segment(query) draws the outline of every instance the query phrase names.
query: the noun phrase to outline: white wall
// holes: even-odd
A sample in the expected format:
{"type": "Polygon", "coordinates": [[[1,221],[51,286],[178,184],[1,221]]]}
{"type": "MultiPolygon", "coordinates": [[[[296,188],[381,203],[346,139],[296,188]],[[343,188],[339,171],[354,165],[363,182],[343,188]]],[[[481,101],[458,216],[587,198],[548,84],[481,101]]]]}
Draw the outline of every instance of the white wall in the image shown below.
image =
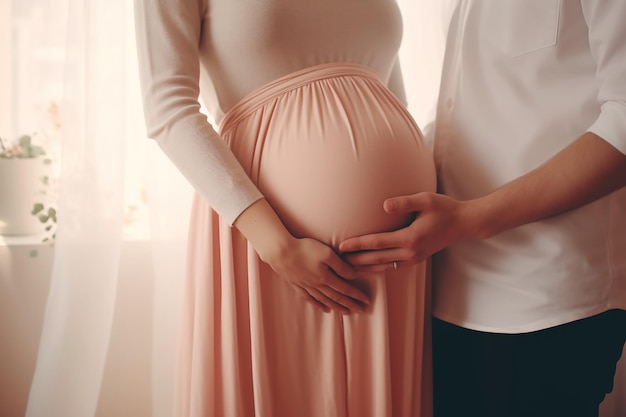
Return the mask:
{"type": "MultiPolygon", "coordinates": [[[[0,67],[0,137],[7,137],[12,139],[14,134],[12,123],[12,103],[13,95],[12,90],[13,82],[12,65],[6,65],[7,61],[3,58],[3,63],[0,67]]],[[[13,39],[12,36],[12,27],[11,23],[12,11],[12,1],[0,1],[0,57],[9,57],[13,55],[12,46],[13,39]]]]}

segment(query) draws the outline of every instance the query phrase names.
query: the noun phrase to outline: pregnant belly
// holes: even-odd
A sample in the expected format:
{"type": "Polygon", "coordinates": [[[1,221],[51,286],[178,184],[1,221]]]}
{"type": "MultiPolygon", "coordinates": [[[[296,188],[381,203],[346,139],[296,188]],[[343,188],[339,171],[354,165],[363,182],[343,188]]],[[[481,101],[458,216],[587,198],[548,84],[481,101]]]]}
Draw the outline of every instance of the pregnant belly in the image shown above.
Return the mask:
{"type": "Polygon", "coordinates": [[[312,237],[334,246],[345,238],[368,233],[393,230],[407,225],[411,220],[410,215],[389,215],[383,211],[383,201],[389,197],[425,191],[436,191],[435,171],[430,150],[423,142],[419,130],[398,101],[381,85],[379,91],[371,86],[361,86],[357,83],[338,88],[334,85],[312,86],[294,92],[275,103],[271,120],[257,145],[259,156],[255,174],[260,189],[291,232],[299,237],[312,237]]]}

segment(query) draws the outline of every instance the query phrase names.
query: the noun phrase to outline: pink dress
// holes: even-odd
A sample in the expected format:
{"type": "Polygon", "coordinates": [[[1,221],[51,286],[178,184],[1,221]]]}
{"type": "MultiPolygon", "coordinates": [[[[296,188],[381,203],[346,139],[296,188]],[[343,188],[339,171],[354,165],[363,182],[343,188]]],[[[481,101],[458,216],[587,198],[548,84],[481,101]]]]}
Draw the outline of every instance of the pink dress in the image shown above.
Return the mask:
{"type": "MultiPolygon", "coordinates": [[[[373,303],[367,313],[347,315],[320,312],[301,300],[293,288],[261,261],[237,231],[221,220],[202,198],[196,198],[192,218],[190,276],[180,391],[181,416],[263,416],[274,417],[421,416],[420,412],[427,403],[429,375],[425,368],[429,299],[426,265],[405,266],[399,271],[364,276],[357,283],[369,293],[373,303]]],[[[220,132],[248,173],[294,235],[314,238],[333,245],[350,236],[398,228],[411,219],[384,214],[381,203],[386,197],[436,189],[431,158],[411,117],[371,69],[353,64],[328,64],[306,69],[272,83],[246,98],[226,115],[220,132]]]]}
{"type": "MultiPolygon", "coordinates": [[[[347,315],[321,312],[302,300],[291,285],[275,274],[231,224],[232,214],[220,209],[222,201],[211,201],[212,193],[197,185],[190,230],[190,253],[175,416],[180,417],[426,417],[432,416],[430,358],[430,285],[427,264],[405,265],[397,271],[363,274],[354,283],[369,294],[372,302],[366,312],[347,315]]],[[[402,227],[412,221],[409,216],[390,216],[382,210],[385,197],[435,190],[435,172],[431,154],[410,114],[388,87],[399,41],[395,39],[371,59],[370,47],[359,46],[364,56],[351,59],[338,55],[307,65],[304,59],[293,68],[289,64],[267,82],[260,83],[243,95],[225,92],[221,104],[237,97],[219,121],[219,137],[252,184],[265,197],[294,236],[315,238],[333,247],[347,237],[402,227]]],[[[395,3],[385,0],[374,0],[365,10],[363,33],[387,14],[395,16],[395,3]]],[[[179,118],[165,129],[153,129],[156,138],[186,131],[179,119],[186,117],[179,112],[179,118]]],[[[328,0],[305,1],[313,14],[332,4],[328,0]]],[[[212,14],[230,6],[217,0],[212,14]]],[[[154,89],[155,74],[151,72],[148,92],[154,89]]],[[[148,96],[147,109],[159,109],[148,96]]],[[[149,15],[149,1],[139,9],[149,15]]],[[[350,24],[347,13],[338,23],[350,24]]],[[[335,0],[337,5],[346,5],[351,0],[335,0]]],[[[213,82],[221,77],[219,71],[211,76],[213,82]]],[[[245,0],[252,8],[259,2],[245,0]]],[[[224,187],[218,180],[211,187],[224,187]]],[[[226,179],[232,183],[236,173],[226,179]]]]}

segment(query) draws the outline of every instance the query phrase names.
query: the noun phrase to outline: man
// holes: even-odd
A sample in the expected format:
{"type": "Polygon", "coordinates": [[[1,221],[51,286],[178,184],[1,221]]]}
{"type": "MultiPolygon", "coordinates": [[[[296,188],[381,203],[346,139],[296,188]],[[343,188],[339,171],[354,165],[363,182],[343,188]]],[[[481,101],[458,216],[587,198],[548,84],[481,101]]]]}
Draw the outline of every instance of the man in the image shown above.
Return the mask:
{"type": "Polygon", "coordinates": [[[339,245],[346,259],[363,270],[379,270],[422,261],[438,251],[433,260],[433,329],[435,406],[436,417],[520,417],[597,416],[600,402],[611,389],[616,368],[626,337],[626,105],[626,0],[476,0],[459,2],[450,21],[434,135],[434,152],[441,194],[423,193],[392,198],[384,202],[387,212],[417,212],[415,222],[400,231],[352,238],[339,245]]]}

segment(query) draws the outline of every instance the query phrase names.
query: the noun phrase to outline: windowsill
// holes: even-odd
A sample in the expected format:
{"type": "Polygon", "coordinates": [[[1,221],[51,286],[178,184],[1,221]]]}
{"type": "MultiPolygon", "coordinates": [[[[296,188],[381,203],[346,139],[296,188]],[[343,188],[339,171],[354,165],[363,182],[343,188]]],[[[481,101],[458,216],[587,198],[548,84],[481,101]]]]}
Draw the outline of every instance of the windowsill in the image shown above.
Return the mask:
{"type": "MultiPolygon", "coordinates": [[[[32,235],[0,235],[0,246],[12,247],[25,246],[36,246],[53,245],[52,241],[44,241],[47,235],[45,234],[34,234],[32,235]]],[[[123,229],[121,238],[122,242],[144,242],[149,240],[150,236],[149,228],[147,222],[138,222],[125,226],[123,229]]]]}
{"type": "Polygon", "coordinates": [[[49,242],[43,242],[46,236],[45,234],[35,234],[33,235],[0,235],[0,246],[30,246],[49,245],[49,242]]]}

